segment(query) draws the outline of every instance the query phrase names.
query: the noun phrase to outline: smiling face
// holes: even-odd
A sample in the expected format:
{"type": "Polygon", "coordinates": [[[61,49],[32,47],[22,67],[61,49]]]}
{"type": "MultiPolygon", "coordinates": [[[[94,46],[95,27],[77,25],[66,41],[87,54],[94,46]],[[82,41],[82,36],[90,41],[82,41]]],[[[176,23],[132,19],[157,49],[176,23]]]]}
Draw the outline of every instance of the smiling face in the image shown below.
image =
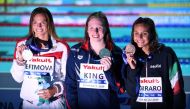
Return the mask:
{"type": "Polygon", "coordinates": [[[137,24],[134,26],[133,39],[135,43],[136,43],[139,48],[146,49],[148,50],[149,46],[149,35],[148,30],[149,28],[143,24],[137,24]]]}
{"type": "Polygon", "coordinates": [[[48,28],[46,19],[44,15],[42,14],[36,14],[33,19],[32,24],[32,29],[35,34],[35,36],[42,40],[46,40],[47,42],[48,38],[48,28]]]}
{"type": "Polygon", "coordinates": [[[95,18],[92,18],[88,23],[87,33],[88,33],[90,40],[91,43],[92,41],[99,42],[104,42],[104,37],[103,39],[104,35],[104,29],[102,23],[99,19],[95,18]]]}

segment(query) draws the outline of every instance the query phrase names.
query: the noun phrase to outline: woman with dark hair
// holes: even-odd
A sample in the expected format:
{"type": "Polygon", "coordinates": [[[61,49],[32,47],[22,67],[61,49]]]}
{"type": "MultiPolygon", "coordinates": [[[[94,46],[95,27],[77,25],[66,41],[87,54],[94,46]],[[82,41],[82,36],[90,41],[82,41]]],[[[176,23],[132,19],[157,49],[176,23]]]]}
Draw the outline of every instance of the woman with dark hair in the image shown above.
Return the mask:
{"type": "Polygon", "coordinates": [[[136,50],[135,54],[130,54],[126,53],[126,58],[127,64],[123,65],[122,73],[124,78],[125,78],[126,88],[133,101],[132,105],[132,109],[185,109],[185,98],[183,78],[180,65],[177,57],[175,53],[171,48],[164,45],[158,42],[158,37],[156,31],[155,25],[152,19],[139,17],[134,23],[132,27],[132,36],[131,43],[135,46],[136,50]]]}
{"type": "Polygon", "coordinates": [[[30,109],[28,108],[36,109],[40,108],[41,109],[54,108],[59,109],[63,109],[65,105],[63,95],[63,89],[64,91],[63,85],[66,73],[66,61],[68,56],[68,52],[69,48],[67,44],[62,42],[57,36],[55,30],[53,18],[50,12],[47,8],[42,7],[38,7],[33,10],[31,14],[29,26],[29,32],[27,38],[22,40],[18,42],[15,49],[14,58],[11,70],[11,73],[15,81],[22,84],[20,96],[23,100],[23,108],[30,109]]]}
{"type": "Polygon", "coordinates": [[[115,82],[119,82],[121,76],[120,71],[122,63],[122,57],[121,59],[122,50],[114,44],[112,40],[110,31],[108,21],[105,15],[101,12],[93,12],[88,18],[86,22],[85,33],[85,37],[84,42],[74,45],[71,49],[71,51],[67,61],[67,72],[66,76],[65,85],[67,105],[69,109],[119,109],[120,107],[117,95],[118,89],[115,82]]]}

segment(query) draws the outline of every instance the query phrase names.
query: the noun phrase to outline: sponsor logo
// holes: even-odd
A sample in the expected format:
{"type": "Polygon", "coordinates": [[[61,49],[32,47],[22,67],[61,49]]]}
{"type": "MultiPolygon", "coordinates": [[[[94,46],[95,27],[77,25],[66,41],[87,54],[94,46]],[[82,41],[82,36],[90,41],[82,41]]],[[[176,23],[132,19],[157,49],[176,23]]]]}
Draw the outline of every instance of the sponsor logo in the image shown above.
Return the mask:
{"type": "Polygon", "coordinates": [[[153,69],[157,68],[161,68],[161,64],[158,64],[154,65],[150,65],[150,68],[154,68],[153,69]]]}
{"type": "Polygon", "coordinates": [[[34,58],[31,60],[29,61],[36,62],[41,62],[48,63],[52,63],[51,59],[49,58],[43,58],[45,59],[39,58],[34,58]]]}
{"type": "Polygon", "coordinates": [[[80,60],[84,57],[82,55],[78,55],[78,59],[80,60]]]}
{"type": "Polygon", "coordinates": [[[83,65],[84,69],[97,70],[103,70],[104,67],[103,66],[99,66],[89,65],[83,65]]]}
{"type": "Polygon", "coordinates": [[[141,82],[139,83],[159,83],[159,80],[157,79],[150,79],[152,80],[148,79],[143,79],[139,81],[141,82]]]}

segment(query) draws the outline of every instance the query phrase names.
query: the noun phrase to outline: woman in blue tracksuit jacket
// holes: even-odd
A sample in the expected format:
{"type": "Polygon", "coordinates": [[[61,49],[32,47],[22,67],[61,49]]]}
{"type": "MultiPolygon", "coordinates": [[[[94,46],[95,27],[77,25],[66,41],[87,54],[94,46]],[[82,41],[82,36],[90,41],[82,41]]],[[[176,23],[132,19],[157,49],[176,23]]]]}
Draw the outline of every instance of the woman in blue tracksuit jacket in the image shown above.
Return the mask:
{"type": "MultiPolygon", "coordinates": [[[[155,25],[152,19],[139,17],[134,23],[132,27],[132,39],[131,43],[135,46],[136,50],[135,55],[126,53],[127,55],[127,59],[128,64],[125,64],[122,68],[122,74],[125,79],[125,83],[129,84],[125,85],[128,92],[132,99],[131,108],[134,109],[185,109],[186,102],[185,100],[184,85],[183,78],[180,65],[176,55],[172,48],[165,46],[162,44],[158,43],[157,33],[156,32],[155,25]]],[[[130,51],[127,48],[126,51],[130,51]]]]}
{"type": "Polygon", "coordinates": [[[91,14],[88,18],[86,23],[85,34],[85,38],[84,42],[75,45],[71,47],[71,51],[67,61],[66,75],[65,86],[65,95],[68,109],[119,109],[120,107],[119,100],[116,94],[121,90],[117,87],[116,83],[120,83],[119,81],[121,77],[120,72],[122,63],[122,59],[121,54],[122,54],[122,50],[114,44],[111,38],[111,34],[109,29],[109,25],[106,16],[101,12],[96,12],[91,14]],[[99,54],[101,49],[106,48],[111,52],[111,55],[100,58],[99,54]]]}

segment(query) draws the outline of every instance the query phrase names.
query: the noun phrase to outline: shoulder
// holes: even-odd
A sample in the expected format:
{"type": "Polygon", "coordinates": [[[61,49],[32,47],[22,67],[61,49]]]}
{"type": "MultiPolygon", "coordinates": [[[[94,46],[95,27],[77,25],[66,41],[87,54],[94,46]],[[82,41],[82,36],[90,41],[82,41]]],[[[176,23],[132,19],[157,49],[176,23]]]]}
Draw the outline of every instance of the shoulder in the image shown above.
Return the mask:
{"type": "Polygon", "coordinates": [[[113,50],[120,52],[122,52],[122,49],[116,45],[115,44],[113,50]]]}
{"type": "Polygon", "coordinates": [[[82,43],[78,43],[74,45],[71,47],[71,52],[79,52],[80,48],[81,50],[82,48],[81,49],[82,43]]]}
{"type": "MultiPolygon", "coordinates": [[[[81,46],[83,45],[80,43],[76,43],[78,44],[73,45],[70,50],[69,56],[69,60],[73,60],[77,61],[75,60],[79,60],[78,59],[80,60],[82,59],[83,56],[83,59],[84,59],[88,58],[84,56],[87,52],[83,50],[81,46]],[[80,59],[78,58],[81,58],[81,59],[80,59]]],[[[71,62],[72,62],[73,61],[71,61],[71,62]]]]}
{"type": "Polygon", "coordinates": [[[174,50],[170,47],[168,46],[162,45],[160,49],[161,49],[161,51],[167,54],[175,54],[174,50]]]}
{"type": "Polygon", "coordinates": [[[69,46],[65,41],[61,40],[53,40],[53,44],[57,44],[59,46],[64,46],[68,48],[69,48],[69,46]]]}
{"type": "Polygon", "coordinates": [[[115,45],[114,46],[112,52],[113,54],[117,55],[121,55],[122,53],[122,49],[119,47],[115,45]]]}
{"type": "Polygon", "coordinates": [[[175,51],[170,47],[168,46],[166,46],[162,44],[160,47],[159,49],[158,47],[158,52],[161,56],[162,54],[162,57],[166,57],[165,56],[169,58],[177,58],[175,51]]]}
{"type": "Polygon", "coordinates": [[[111,55],[112,54],[114,61],[119,65],[120,63],[121,65],[123,61],[122,56],[122,49],[119,47],[118,46],[114,46],[114,50],[113,48],[111,55]]]}
{"type": "Polygon", "coordinates": [[[65,41],[61,40],[59,40],[53,39],[52,42],[54,47],[56,47],[65,51],[70,51],[70,47],[69,46],[65,41]]]}
{"type": "Polygon", "coordinates": [[[70,50],[70,54],[71,58],[72,56],[76,56],[79,52],[80,50],[81,52],[81,43],[76,43],[78,44],[73,45],[70,50]]]}

